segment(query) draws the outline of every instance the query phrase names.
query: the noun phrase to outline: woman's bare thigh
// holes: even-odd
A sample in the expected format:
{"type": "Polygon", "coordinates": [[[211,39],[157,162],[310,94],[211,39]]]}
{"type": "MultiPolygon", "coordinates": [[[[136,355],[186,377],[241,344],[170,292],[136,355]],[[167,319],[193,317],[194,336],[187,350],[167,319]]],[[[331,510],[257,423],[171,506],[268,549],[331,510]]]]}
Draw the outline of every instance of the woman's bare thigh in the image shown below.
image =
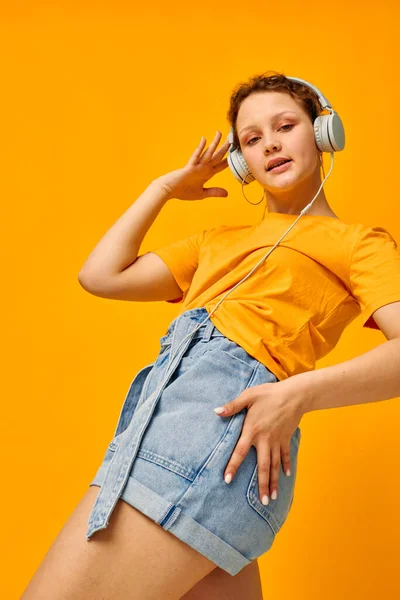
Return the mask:
{"type": "Polygon", "coordinates": [[[153,600],[163,597],[172,600],[178,599],[214,569],[216,565],[168,531],[121,499],[117,502],[107,528],[96,532],[90,540],[86,539],[89,516],[99,491],[99,486],[90,486],[80,502],[59,533],[22,596],[21,600],[101,600],[128,600],[132,599],[153,600]]]}
{"type": "Polygon", "coordinates": [[[211,572],[183,596],[181,600],[244,600],[263,600],[260,576],[257,561],[253,561],[241,570],[237,575],[233,576],[218,567],[211,572]]]}

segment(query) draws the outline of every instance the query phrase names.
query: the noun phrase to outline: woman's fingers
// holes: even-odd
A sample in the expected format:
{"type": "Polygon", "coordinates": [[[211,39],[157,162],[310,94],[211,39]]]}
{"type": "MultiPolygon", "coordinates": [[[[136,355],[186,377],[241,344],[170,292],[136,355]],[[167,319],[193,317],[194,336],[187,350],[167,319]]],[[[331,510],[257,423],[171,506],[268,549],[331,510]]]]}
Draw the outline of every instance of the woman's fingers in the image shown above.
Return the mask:
{"type": "Polygon", "coordinates": [[[199,144],[195,150],[192,154],[187,164],[191,166],[198,164],[201,154],[206,143],[206,140],[203,136],[199,144]]]}
{"type": "Polygon", "coordinates": [[[215,174],[221,171],[227,167],[228,165],[228,159],[226,158],[219,162],[213,167],[214,169],[215,174]]]}
{"type": "Polygon", "coordinates": [[[227,139],[217,152],[215,152],[221,137],[221,132],[217,131],[216,135],[207,150],[201,155],[206,144],[206,140],[203,135],[198,146],[193,153],[188,161],[188,165],[205,164],[211,162],[216,163],[214,166],[218,169],[220,166],[226,169],[227,161],[222,161],[222,163],[218,163],[222,158],[230,146],[230,142],[227,139]]]}
{"type": "Polygon", "coordinates": [[[222,133],[217,130],[216,134],[213,140],[210,145],[204,153],[200,158],[200,162],[203,163],[208,162],[212,157],[213,159],[213,154],[220,140],[222,133]]]}
{"type": "MultiPolygon", "coordinates": [[[[229,148],[231,142],[227,141],[218,149],[218,150],[214,155],[212,160],[216,163],[215,167],[219,167],[220,163],[217,162],[221,160],[226,153],[229,148]]],[[[221,161],[226,164],[224,165],[227,166],[227,158],[221,161]]]]}
{"type": "Polygon", "coordinates": [[[286,476],[290,476],[291,463],[290,456],[290,440],[285,443],[283,443],[281,447],[282,469],[286,476]]]}
{"type": "Polygon", "coordinates": [[[271,465],[269,487],[270,491],[272,500],[276,500],[278,492],[279,475],[280,471],[281,461],[281,447],[279,443],[271,447],[271,465]]]}
{"type": "Polygon", "coordinates": [[[269,504],[269,499],[276,500],[278,496],[279,479],[281,463],[282,459],[283,471],[286,473],[290,468],[290,441],[281,445],[276,444],[270,448],[266,441],[257,443],[257,456],[258,470],[259,492],[260,500],[265,504],[269,504]],[[262,499],[265,495],[265,500],[262,499]]]}
{"type": "Polygon", "coordinates": [[[218,150],[219,151],[214,152],[220,141],[222,135],[221,132],[217,131],[216,135],[213,140],[209,147],[201,158],[201,162],[207,163],[211,161],[215,163],[220,160],[221,160],[224,155],[227,151],[230,145],[228,138],[218,150]]]}
{"type": "Polygon", "coordinates": [[[229,484],[233,478],[234,478],[239,467],[248,453],[251,446],[250,438],[249,440],[243,432],[238,441],[225,469],[224,475],[223,475],[225,482],[229,484]]]}
{"type": "Polygon", "coordinates": [[[260,500],[266,506],[269,502],[269,497],[270,467],[271,463],[270,448],[268,442],[265,440],[260,440],[256,446],[257,454],[257,469],[259,493],[260,500]]]}
{"type": "MultiPolygon", "coordinates": [[[[266,439],[260,439],[256,445],[257,457],[257,468],[259,495],[261,501],[264,505],[268,505],[270,499],[276,500],[278,496],[279,481],[281,462],[283,471],[286,475],[290,475],[290,440],[285,442],[273,444],[272,447],[266,439]]],[[[250,438],[247,438],[242,434],[226,467],[224,477],[227,484],[234,478],[238,469],[248,452],[250,447],[250,438]],[[228,474],[232,475],[229,479],[225,479],[228,474]]]]}

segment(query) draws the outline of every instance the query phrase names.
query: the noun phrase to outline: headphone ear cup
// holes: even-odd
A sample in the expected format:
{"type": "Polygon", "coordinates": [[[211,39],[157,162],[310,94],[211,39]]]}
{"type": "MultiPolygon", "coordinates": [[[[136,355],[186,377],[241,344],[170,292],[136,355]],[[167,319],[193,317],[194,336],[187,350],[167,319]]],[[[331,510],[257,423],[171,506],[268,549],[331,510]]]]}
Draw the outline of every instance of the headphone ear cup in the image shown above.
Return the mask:
{"type": "Polygon", "coordinates": [[[345,133],[343,124],[338,114],[333,112],[328,115],[321,115],[316,118],[313,125],[314,127],[314,131],[315,139],[318,149],[323,152],[334,152],[343,150],[345,145],[345,133]]]}
{"type": "Polygon", "coordinates": [[[227,158],[228,164],[232,173],[239,182],[244,185],[247,185],[256,179],[252,174],[240,150],[231,146],[227,158]]]}

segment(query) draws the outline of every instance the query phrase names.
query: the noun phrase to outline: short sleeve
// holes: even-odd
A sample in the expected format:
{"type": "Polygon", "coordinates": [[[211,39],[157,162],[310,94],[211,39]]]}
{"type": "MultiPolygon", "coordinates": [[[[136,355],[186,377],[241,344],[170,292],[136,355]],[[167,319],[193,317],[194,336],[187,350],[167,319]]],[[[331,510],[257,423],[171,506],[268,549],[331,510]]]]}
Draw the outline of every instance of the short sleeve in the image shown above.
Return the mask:
{"type": "Polygon", "coordinates": [[[172,300],[166,301],[172,303],[182,303],[185,299],[188,292],[194,275],[197,269],[199,262],[200,249],[204,241],[208,230],[203,230],[190,236],[174,242],[168,245],[157,248],[151,251],[159,256],[165,262],[183,293],[182,297],[172,300]]]}
{"type": "Polygon", "coordinates": [[[364,327],[379,329],[372,316],[373,312],[382,306],[400,300],[400,252],[394,238],[385,228],[377,227],[364,228],[356,242],[352,253],[349,276],[351,292],[360,307],[364,327]]]}

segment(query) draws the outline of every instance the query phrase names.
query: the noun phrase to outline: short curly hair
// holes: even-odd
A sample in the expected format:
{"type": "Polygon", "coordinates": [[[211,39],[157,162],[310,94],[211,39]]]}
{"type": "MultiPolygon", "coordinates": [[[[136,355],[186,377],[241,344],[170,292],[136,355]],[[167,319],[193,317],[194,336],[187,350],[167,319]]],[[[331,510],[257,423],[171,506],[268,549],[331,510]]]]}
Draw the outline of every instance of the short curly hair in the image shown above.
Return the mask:
{"type": "Polygon", "coordinates": [[[265,73],[253,75],[248,82],[238,84],[231,95],[229,108],[227,114],[228,123],[233,127],[233,142],[236,147],[240,148],[236,125],[237,118],[239,109],[244,99],[254,92],[269,91],[275,91],[287,93],[294,99],[300,102],[305,111],[309,116],[312,123],[322,113],[323,109],[315,92],[305,85],[291,80],[282,73],[270,70],[265,73]]]}

